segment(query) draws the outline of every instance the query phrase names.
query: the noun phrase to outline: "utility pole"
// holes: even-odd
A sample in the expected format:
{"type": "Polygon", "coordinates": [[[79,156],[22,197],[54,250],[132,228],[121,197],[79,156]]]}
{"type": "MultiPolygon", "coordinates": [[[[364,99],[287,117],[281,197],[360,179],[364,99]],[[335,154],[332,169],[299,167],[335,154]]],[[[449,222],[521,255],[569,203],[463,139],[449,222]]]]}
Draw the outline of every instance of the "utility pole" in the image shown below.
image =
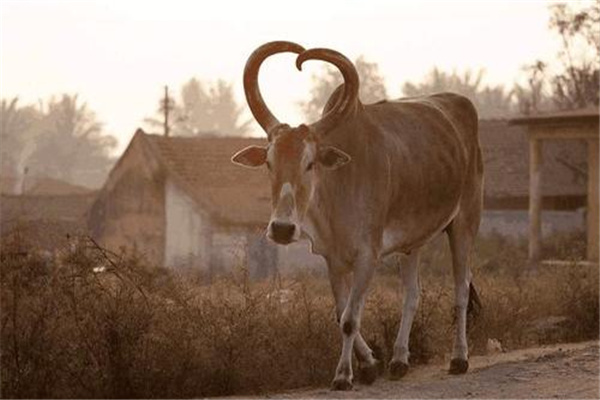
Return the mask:
{"type": "Polygon", "coordinates": [[[170,130],[169,123],[169,111],[173,109],[174,107],[173,103],[172,102],[169,97],[168,90],[168,86],[164,86],[164,98],[161,102],[161,111],[163,111],[164,115],[164,135],[165,137],[169,137],[170,130]]]}

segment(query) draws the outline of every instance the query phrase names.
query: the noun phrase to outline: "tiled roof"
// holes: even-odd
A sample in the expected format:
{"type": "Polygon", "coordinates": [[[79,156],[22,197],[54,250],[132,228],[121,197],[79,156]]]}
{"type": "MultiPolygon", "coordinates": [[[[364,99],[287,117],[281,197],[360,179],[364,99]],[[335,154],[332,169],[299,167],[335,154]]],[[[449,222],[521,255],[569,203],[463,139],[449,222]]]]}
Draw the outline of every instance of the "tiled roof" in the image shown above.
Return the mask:
{"type": "Polygon", "coordinates": [[[18,221],[50,220],[59,221],[72,221],[79,222],[83,221],[84,214],[95,199],[97,193],[93,191],[89,191],[84,194],[58,195],[33,195],[29,194],[21,195],[2,195],[0,199],[0,220],[3,224],[18,221]]]}
{"type": "Polygon", "coordinates": [[[580,109],[556,111],[539,113],[531,115],[517,117],[510,120],[510,124],[523,125],[555,124],[593,122],[598,124],[599,118],[599,110],[598,106],[590,106],[580,109]]]}
{"type": "MultiPolygon", "coordinates": [[[[245,138],[189,137],[165,137],[160,135],[146,134],[140,131],[159,161],[166,169],[177,184],[197,202],[200,207],[223,224],[260,226],[268,222],[270,211],[270,187],[265,168],[249,169],[232,164],[229,159],[237,151],[249,145],[266,145],[266,139],[245,138]]],[[[492,198],[528,197],[529,184],[529,150],[525,127],[512,125],[503,120],[480,121],[480,137],[483,153],[485,173],[485,197],[492,198]]],[[[586,179],[577,170],[586,170],[586,142],[574,141],[547,141],[544,145],[544,160],[542,186],[543,196],[580,196],[586,194],[586,179]]]]}
{"type": "Polygon", "coordinates": [[[36,195],[66,195],[89,194],[94,190],[85,187],[73,184],[60,180],[48,177],[40,177],[42,178],[33,179],[31,183],[26,180],[25,185],[25,194],[36,195]]]}
{"type": "MultiPolygon", "coordinates": [[[[88,194],[93,191],[91,189],[70,183],[57,179],[44,176],[26,176],[23,183],[23,194],[34,195],[48,195],[52,196],[57,195],[65,195],[88,194]]],[[[0,179],[0,193],[9,195],[12,194],[16,194],[18,179],[13,176],[2,176],[0,179]]]]}
{"type": "MultiPolygon", "coordinates": [[[[485,196],[489,198],[510,197],[527,197],[529,188],[529,147],[526,128],[521,126],[510,125],[505,121],[480,121],[479,131],[484,161],[485,183],[485,196]]],[[[543,142],[542,192],[543,196],[577,196],[586,194],[586,181],[583,175],[578,170],[587,171],[587,150],[586,143],[581,140],[549,140],[543,142]]]]}
{"type": "Polygon", "coordinates": [[[164,136],[146,134],[145,136],[157,154],[159,159],[176,180],[205,210],[222,223],[240,225],[259,225],[268,221],[270,213],[270,186],[265,168],[250,169],[235,165],[230,160],[234,153],[250,145],[266,145],[266,139],[244,138],[228,138],[206,137],[202,138],[180,137],[165,138],[164,136]]]}

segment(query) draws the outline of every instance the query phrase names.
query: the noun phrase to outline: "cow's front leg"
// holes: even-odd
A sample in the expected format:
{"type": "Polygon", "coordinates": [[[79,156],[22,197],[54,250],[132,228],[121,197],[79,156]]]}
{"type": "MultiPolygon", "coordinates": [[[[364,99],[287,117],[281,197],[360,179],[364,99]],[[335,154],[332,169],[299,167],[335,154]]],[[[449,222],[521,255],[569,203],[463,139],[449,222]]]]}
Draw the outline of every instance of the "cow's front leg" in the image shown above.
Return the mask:
{"type": "MultiPolygon", "coordinates": [[[[354,352],[358,360],[358,381],[364,384],[372,384],[381,373],[381,362],[375,358],[373,352],[359,332],[357,332],[354,343],[354,352]]],[[[339,324],[347,304],[349,292],[351,284],[351,275],[345,266],[328,261],[329,275],[331,285],[336,305],[336,317],[339,324]]]]}
{"type": "Polygon", "coordinates": [[[364,304],[366,293],[373,275],[376,264],[376,257],[370,254],[359,256],[354,266],[354,271],[351,289],[349,294],[348,299],[340,320],[340,326],[343,339],[342,351],[338,365],[336,369],[336,374],[332,384],[332,390],[350,390],[352,387],[353,374],[352,369],[352,352],[355,341],[359,335],[361,314],[364,304]]]}
{"type": "Polygon", "coordinates": [[[401,322],[394,348],[394,352],[393,357],[389,365],[390,377],[393,379],[398,379],[402,377],[407,373],[409,366],[409,340],[412,324],[419,305],[420,290],[418,274],[419,254],[419,250],[414,250],[406,258],[401,266],[401,274],[403,289],[403,304],[401,322]]]}

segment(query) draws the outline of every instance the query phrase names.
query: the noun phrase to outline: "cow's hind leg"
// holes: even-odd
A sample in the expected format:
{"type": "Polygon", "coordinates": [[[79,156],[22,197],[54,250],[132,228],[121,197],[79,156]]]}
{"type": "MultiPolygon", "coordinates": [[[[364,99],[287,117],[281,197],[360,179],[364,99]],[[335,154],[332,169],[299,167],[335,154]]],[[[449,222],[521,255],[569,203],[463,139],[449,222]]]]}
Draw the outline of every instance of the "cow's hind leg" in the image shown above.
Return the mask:
{"type": "Polygon", "coordinates": [[[418,274],[419,254],[419,250],[414,250],[401,265],[401,276],[403,291],[403,303],[401,323],[397,337],[394,346],[394,353],[389,366],[390,375],[391,379],[399,379],[405,375],[408,370],[409,364],[409,338],[413,320],[418,308],[420,295],[420,290],[418,274]]]}
{"type": "Polygon", "coordinates": [[[472,278],[469,264],[473,245],[478,225],[478,218],[474,218],[473,215],[466,215],[459,213],[447,229],[452,255],[452,259],[455,289],[455,321],[456,327],[452,358],[449,370],[449,374],[460,374],[465,373],[468,369],[467,317],[467,311],[474,306],[474,303],[480,303],[477,294],[471,282],[472,278]]]}
{"type": "MultiPolygon", "coordinates": [[[[381,362],[375,358],[373,352],[359,332],[358,332],[355,339],[354,346],[354,352],[358,361],[358,370],[357,377],[360,383],[371,385],[382,372],[381,362]]],[[[336,304],[336,317],[339,324],[347,303],[351,280],[351,274],[342,269],[330,264],[329,267],[329,274],[332,290],[336,304]]]]}

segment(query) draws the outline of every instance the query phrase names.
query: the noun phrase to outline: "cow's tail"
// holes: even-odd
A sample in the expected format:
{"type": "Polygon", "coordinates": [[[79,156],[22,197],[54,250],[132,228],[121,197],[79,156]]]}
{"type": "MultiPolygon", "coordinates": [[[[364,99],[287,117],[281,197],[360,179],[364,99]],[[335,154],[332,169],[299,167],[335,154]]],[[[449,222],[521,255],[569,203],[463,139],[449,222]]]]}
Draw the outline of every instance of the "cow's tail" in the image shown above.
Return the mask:
{"type": "Polygon", "coordinates": [[[476,319],[480,315],[482,310],[482,306],[481,301],[473,283],[471,281],[469,288],[469,293],[467,311],[467,315],[472,319],[476,319]]]}

